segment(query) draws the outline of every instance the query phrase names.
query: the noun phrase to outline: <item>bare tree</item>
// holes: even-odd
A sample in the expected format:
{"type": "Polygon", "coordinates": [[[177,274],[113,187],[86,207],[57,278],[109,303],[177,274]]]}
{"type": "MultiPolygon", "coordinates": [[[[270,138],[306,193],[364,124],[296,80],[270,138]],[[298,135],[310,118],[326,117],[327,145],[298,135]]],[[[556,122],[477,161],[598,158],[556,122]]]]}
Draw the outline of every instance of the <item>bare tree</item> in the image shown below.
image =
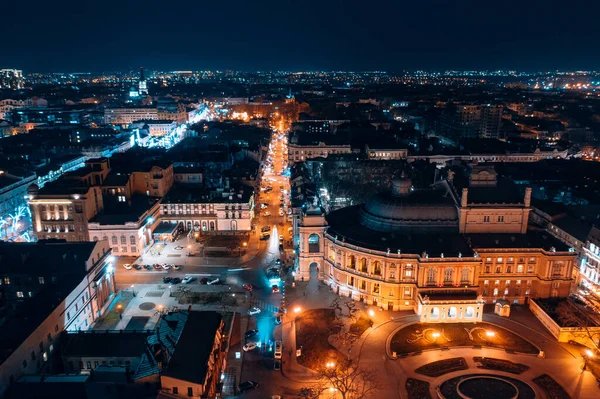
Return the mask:
{"type": "Polygon", "coordinates": [[[358,320],[359,310],[354,301],[345,301],[338,297],[336,297],[330,306],[334,311],[335,320],[330,327],[330,335],[333,335],[338,341],[341,347],[347,348],[347,355],[349,361],[351,352],[351,351],[355,343],[361,337],[352,328],[352,323],[354,323],[358,320]],[[350,322],[347,327],[343,320],[346,317],[350,322]],[[346,309],[348,314],[344,316],[344,308],[346,309]]]}
{"type": "Polygon", "coordinates": [[[313,391],[322,392],[328,389],[333,389],[339,393],[343,399],[365,399],[374,396],[380,388],[376,369],[370,368],[360,367],[358,363],[352,360],[347,360],[339,364],[332,364],[330,363],[320,366],[318,370],[319,380],[318,388],[312,388],[313,391]]]}
{"type": "Polygon", "coordinates": [[[586,310],[578,308],[572,301],[568,299],[560,302],[556,308],[556,312],[558,319],[562,325],[570,327],[577,327],[581,329],[581,332],[579,333],[573,331],[572,334],[577,337],[588,338],[593,345],[595,350],[599,350],[600,335],[598,333],[594,333],[588,328],[597,326],[594,320],[588,315],[586,310]]]}

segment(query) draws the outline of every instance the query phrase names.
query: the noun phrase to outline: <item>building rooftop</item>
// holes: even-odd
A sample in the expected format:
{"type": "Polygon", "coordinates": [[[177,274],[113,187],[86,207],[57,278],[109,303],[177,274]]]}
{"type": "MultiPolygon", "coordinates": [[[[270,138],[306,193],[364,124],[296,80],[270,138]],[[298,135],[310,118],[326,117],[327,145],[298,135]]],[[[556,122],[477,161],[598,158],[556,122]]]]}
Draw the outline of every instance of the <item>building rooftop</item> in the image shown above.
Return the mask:
{"type": "Polygon", "coordinates": [[[101,186],[105,187],[109,187],[113,186],[116,187],[120,187],[125,186],[128,182],[130,178],[131,175],[128,173],[121,173],[115,172],[113,173],[109,173],[105,179],[103,185],[101,186]]]}
{"type": "Polygon", "coordinates": [[[93,330],[89,332],[63,332],[61,339],[61,355],[65,357],[141,357],[145,350],[146,346],[146,341],[151,332],[113,331],[106,330],[105,332],[93,330]]]}
{"type": "Polygon", "coordinates": [[[143,216],[148,211],[159,201],[159,198],[140,195],[133,195],[130,204],[126,202],[114,202],[116,203],[105,202],[103,210],[88,221],[91,223],[98,223],[101,225],[122,225],[129,222],[136,223],[140,223],[143,216]]]}
{"type": "Polygon", "coordinates": [[[163,373],[164,376],[200,384],[205,382],[208,369],[208,361],[212,352],[216,333],[220,327],[222,320],[222,316],[216,312],[190,312],[184,328],[175,347],[175,351],[166,369],[163,373]]]}

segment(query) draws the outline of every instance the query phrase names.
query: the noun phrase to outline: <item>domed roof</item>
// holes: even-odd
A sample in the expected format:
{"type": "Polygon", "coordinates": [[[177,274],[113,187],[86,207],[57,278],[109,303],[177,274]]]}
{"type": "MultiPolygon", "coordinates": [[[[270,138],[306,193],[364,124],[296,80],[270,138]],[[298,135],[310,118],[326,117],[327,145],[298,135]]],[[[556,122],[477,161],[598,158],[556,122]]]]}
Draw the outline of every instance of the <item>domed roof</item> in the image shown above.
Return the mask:
{"type": "Polygon", "coordinates": [[[408,179],[401,179],[393,182],[391,191],[376,194],[370,197],[363,206],[361,212],[361,222],[364,226],[378,231],[437,230],[457,226],[458,220],[458,214],[456,206],[451,198],[441,191],[432,189],[412,191],[412,185],[408,179]]]}

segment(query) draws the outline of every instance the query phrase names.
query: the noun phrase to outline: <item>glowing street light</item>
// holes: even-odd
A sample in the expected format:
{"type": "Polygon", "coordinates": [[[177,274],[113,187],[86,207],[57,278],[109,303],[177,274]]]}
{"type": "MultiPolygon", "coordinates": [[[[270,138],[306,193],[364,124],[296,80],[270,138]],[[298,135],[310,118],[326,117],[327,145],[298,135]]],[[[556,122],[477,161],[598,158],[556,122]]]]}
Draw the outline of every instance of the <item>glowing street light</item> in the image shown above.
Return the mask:
{"type": "Polygon", "coordinates": [[[327,368],[331,368],[335,367],[335,363],[333,362],[327,362],[326,365],[327,368]]]}
{"type": "Polygon", "coordinates": [[[135,297],[136,295],[133,283],[131,286],[133,296],[135,297]]]}
{"type": "Polygon", "coordinates": [[[368,313],[370,317],[374,317],[375,315],[375,314],[374,310],[370,309],[368,312],[368,313]]]}
{"type": "Polygon", "coordinates": [[[433,338],[438,338],[440,337],[440,333],[438,332],[433,332],[432,335],[433,338]]]}
{"type": "Polygon", "coordinates": [[[493,337],[495,336],[495,332],[493,331],[487,330],[486,332],[486,336],[489,337],[493,337]]]}
{"type": "Polygon", "coordinates": [[[299,307],[295,307],[294,310],[295,313],[297,313],[301,312],[301,308],[299,307]]]}
{"type": "Polygon", "coordinates": [[[593,358],[594,357],[594,353],[589,349],[588,348],[585,352],[586,354],[589,358],[593,358]]]}

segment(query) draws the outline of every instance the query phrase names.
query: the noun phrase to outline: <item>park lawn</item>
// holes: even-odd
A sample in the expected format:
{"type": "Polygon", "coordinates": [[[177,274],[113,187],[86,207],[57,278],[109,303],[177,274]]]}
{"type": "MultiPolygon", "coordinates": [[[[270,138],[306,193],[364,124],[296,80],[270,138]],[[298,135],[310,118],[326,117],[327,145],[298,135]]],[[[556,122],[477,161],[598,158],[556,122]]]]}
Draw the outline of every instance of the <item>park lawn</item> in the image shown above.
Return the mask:
{"type": "Polygon", "coordinates": [[[329,335],[334,333],[331,328],[334,324],[335,318],[333,309],[311,309],[303,312],[295,321],[296,333],[296,348],[301,350],[301,356],[297,358],[297,362],[304,366],[315,370],[322,366],[326,363],[332,361],[339,363],[347,358],[331,345],[328,340],[329,335]]]}
{"type": "Polygon", "coordinates": [[[371,327],[373,323],[371,319],[360,316],[360,318],[354,323],[350,325],[350,332],[359,337],[369,328],[371,327]]]}
{"type": "Polygon", "coordinates": [[[539,350],[530,342],[511,332],[501,327],[486,323],[458,323],[430,324],[416,323],[403,328],[395,333],[390,344],[390,350],[400,355],[432,349],[462,346],[482,346],[493,347],[528,354],[538,354],[539,350]],[[486,335],[486,331],[493,331],[495,335],[491,337],[486,335]],[[470,339],[467,329],[472,330],[470,339]]]}

